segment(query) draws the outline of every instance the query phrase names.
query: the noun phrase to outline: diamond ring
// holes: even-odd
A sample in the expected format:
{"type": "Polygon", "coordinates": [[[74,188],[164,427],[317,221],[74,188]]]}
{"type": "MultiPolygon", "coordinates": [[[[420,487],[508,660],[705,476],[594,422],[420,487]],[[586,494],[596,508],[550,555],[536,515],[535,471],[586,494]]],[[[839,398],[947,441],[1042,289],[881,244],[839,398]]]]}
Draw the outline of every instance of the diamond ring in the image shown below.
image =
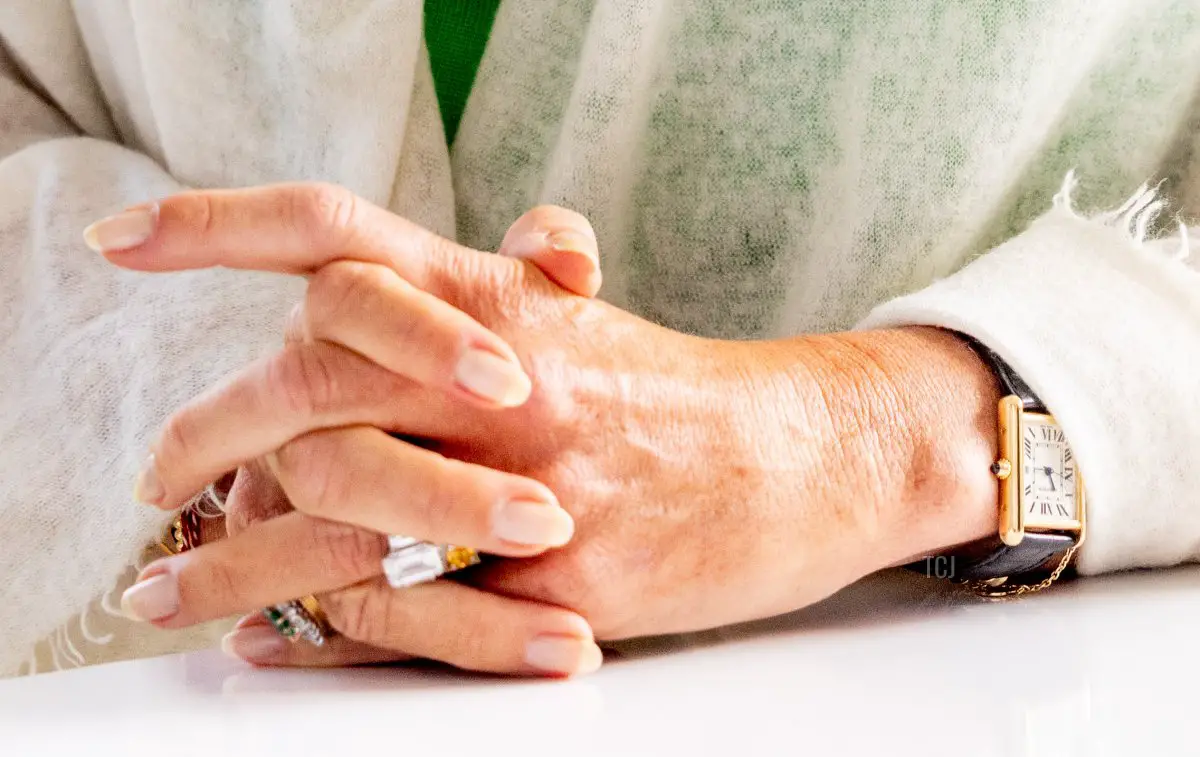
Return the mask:
{"type": "Polygon", "coordinates": [[[294,642],[302,639],[318,647],[322,646],[332,631],[315,597],[309,595],[296,600],[270,606],[262,611],[264,615],[282,636],[294,642]]]}
{"type": "Polygon", "coordinates": [[[397,589],[405,588],[434,580],[447,573],[467,568],[480,562],[479,554],[471,548],[453,545],[435,544],[400,535],[388,536],[388,553],[382,560],[383,572],[390,586],[397,589]]]}

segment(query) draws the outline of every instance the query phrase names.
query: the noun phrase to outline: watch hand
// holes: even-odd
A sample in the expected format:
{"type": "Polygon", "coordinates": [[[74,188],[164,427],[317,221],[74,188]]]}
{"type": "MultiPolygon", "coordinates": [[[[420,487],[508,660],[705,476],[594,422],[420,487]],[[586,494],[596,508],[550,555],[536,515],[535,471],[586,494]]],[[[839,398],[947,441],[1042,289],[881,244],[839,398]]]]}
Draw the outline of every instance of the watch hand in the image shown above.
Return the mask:
{"type": "Polygon", "coordinates": [[[1051,466],[1045,466],[1043,469],[1045,472],[1050,483],[1051,489],[1053,491],[1057,491],[1053,480],[1054,472],[1051,466]]]}

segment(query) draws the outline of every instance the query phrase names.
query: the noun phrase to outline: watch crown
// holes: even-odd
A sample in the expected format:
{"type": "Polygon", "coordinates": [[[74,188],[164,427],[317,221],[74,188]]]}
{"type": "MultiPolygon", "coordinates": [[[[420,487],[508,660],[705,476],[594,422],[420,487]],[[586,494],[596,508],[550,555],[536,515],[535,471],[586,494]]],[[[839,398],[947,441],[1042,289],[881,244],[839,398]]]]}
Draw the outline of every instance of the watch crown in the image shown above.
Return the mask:
{"type": "Polygon", "coordinates": [[[1012,470],[1011,463],[1006,459],[1000,459],[992,464],[990,467],[991,473],[997,478],[1001,480],[1007,479],[1011,474],[1012,470]]]}

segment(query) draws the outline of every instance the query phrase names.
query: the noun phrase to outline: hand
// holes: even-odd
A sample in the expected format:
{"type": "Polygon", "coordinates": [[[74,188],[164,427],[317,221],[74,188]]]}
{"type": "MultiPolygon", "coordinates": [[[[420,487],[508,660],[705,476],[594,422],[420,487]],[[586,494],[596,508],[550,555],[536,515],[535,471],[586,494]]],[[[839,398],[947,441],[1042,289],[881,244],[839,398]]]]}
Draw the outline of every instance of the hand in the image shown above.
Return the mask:
{"type": "MultiPolygon", "coordinates": [[[[305,223],[325,228],[324,220],[362,201],[334,187],[319,185],[276,186],[265,192],[225,192],[191,193],[129,211],[91,226],[85,235],[89,245],[119,265],[139,269],[200,267],[206,264],[192,256],[210,243],[246,243],[253,235],[253,227],[222,224],[223,235],[177,233],[202,229],[217,218],[230,219],[249,207],[285,220],[294,232],[306,228],[305,223]],[[171,261],[173,255],[188,260],[171,261]]],[[[583,296],[593,296],[601,284],[595,238],[586,219],[561,208],[543,207],[526,214],[513,225],[499,253],[528,261],[553,281],[583,296]]],[[[428,367],[428,350],[441,346],[447,358],[458,358],[458,373],[472,342],[481,343],[502,355],[512,350],[465,315],[403,281],[389,281],[413,321],[393,352],[397,371],[487,408],[489,398],[457,392],[428,367]]],[[[561,673],[582,672],[599,664],[599,652],[591,641],[591,631],[579,617],[560,612],[538,613],[531,603],[490,602],[501,612],[514,606],[524,610],[525,620],[541,621],[543,635],[533,639],[529,649],[538,648],[541,672],[561,673]]],[[[229,530],[234,534],[252,522],[291,510],[276,484],[256,461],[241,470],[227,504],[229,530]]],[[[427,240],[436,245],[440,240],[389,215],[389,223],[374,231],[397,234],[404,242],[396,249],[370,250],[378,254],[406,253],[427,240]]],[[[144,499],[171,508],[180,498],[164,490],[152,457],[137,487],[144,499]]],[[[339,275],[332,265],[310,287],[309,302],[323,307],[327,293],[346,291],[325,284],[339,275]]],[[[438,270],[404,269],[412,281],[424,275],[451,275],[458,261],[441,255],[438,270]]],[[[314,537],[343,548],[356,539],[350,530],[324,529],[314,537]]],[[[288,342],[314,338],[306,328],[301,309],[290,318],[288,342]]],[[[565,539],[572,529],[569,517],[556,508],[540,508],[550,512],[549,524],[565,539]]],[[[455,640],[431,626],[425,633],[444,651],[455,640]]],[[[283,241],[293,254],[314,239],[295,233],[283,241]]],[[[381,540],[374,534],[370,539],[358,539],[359,545],[378,552],[381,540]]],[[[291,363],[284,373],[294,377],[312,364],[291,363]]],[[[335,255],[338,241],[326,234],[324,254],[335,255]]],[[[509,545],[520,554],[538,550],[524,545],[509,545]]],[[[335,323],[317,318],[320,329],[337,328],[335,323]]],[[[492,644],[493,656],[509,652],[499,644],[492,644]]],[[[515,663],[507,658],[498,669],[512,669],[515,663]]],[[[246,620],[252,626],[263,619],[256,614],[246,620]]],[[[453,660],[452,650],[448,654],[426,653],[453,660]]],[[[472,640],[465,636],[457,640],[460,646],[472,640]]],[[[341,638],[334,643],[351,647],[341,638]]]]}
{"type": "Polygon", "coordinates": [[[981,535],[994,526],[995,484],[986,471],[994,455],[996,386],[970,351],[946,333],[921,328],[746,344],[703,340],[662,329],[602,303],[567,294],[532,267],[429,239],[376,209],[342,216],[332,228],[304,227],[309,244],[293,242],[261,196],[228,218],[214,218],[202,229],[163,226],[150,245],[116,261],[145,271],[216,265],[310,271],[342,284],[317,308],[306,306],[300,319],[312,333],[332,334],[331,340],[293,345],[173,415],[156,447],[158,473],[168,506],[224,470],[269,453],[278,483],[298,511],[256,525],[232,539],[147,567],[140,584],[169,599],[151,619],[173,628],[317,591],[339,630],[355,641],[326,651],[275,648],[267,663],[343,664],[376,659],[397,648],[481,669],[529,671],[511,651],[528,638],[530,602],[501,610],[503,596],[578,609],[602,639],[691,630],[785,612],[821,598],[868,572],[981,535]],[[388,275],[411,277],[414,264],[428,289],[507,341],[532,377],[533,395],[519,407],[488,411],[392,374],[387,349],[418,349],[400,337],[407,312],[388,298],[388,275]],[[378,578],[381,532],[470,544],[498,554],[541,554],[536,559],[496,562],[470,576],[478,591],[447,581],[396,593],[378,578]],[[575,537],[565,548],[548,551],[546,517],[510,519],[502,505],[515,482],[497,471],[521,477],[520,487],[550,510],[555,493],[574,516],[575,537]],[[427,648],[430,625],[465,640],[452,650],[427,648]],[[389,437],[371,426],[426,440],[420,448],[389,437]],[[502,536],[520,520],[523,539],[502,536]],[[369,262],[326,264],[348,254],[369,262]]]}

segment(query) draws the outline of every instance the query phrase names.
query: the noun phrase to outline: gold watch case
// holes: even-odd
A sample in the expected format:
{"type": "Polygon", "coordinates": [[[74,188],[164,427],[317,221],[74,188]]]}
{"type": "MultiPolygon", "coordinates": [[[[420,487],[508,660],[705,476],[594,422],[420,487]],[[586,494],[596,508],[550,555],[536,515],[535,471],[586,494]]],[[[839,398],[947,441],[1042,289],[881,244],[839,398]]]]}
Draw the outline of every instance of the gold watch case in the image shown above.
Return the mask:
{"type": "MultiPolygon", "coordinates": [[[[1037,417],[1058,427],[1054,416],[1026,411],[1022,400],[1014,395],[1003,397],[999,404],[999,457],[992,469],[999,482],[1000,500],[999,538],[1008,546],[1017,546],[1025,538],[1026,526],[1022,497],[1024,470],[1021,442],[1028,419],[1037,417]]],[[[1051,528],[1029,527],[1030,532],[1063,533],[1077,533],[1077,546],[1083,543],[1086,529],[1087,494],[1083,473],[1076,466],[1076,519],[1051,528]]]]}

